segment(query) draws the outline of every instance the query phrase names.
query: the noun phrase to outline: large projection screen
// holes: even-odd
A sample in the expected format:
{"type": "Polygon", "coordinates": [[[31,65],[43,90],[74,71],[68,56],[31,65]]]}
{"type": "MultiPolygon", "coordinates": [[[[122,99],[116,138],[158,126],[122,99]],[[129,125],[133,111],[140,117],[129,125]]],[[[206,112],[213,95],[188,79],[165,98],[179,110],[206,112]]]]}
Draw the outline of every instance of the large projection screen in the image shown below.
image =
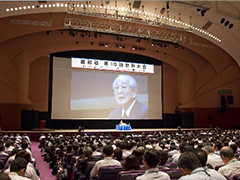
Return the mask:
{"type": "Polygon", "coordinates": [[[109,119],[110,112],[120,107],[116,102],[112,85],[115,78],[120,74],[124,74],[132,76],[136,81],[138,86],[137,97],[137,101],[142,104],[148,106],[148,119],[158,120],[162,118],[162,65],[154,65],[154,73],[152,74],[122,72],[98,70],[80,69],[75,69],[71,67],[71,58],[53,57],[52,62],[53,67],[52,72],[52,84],[51,115],[51,120],[77,120],[81,119],[86,120],[94,120],[109,119]]]}

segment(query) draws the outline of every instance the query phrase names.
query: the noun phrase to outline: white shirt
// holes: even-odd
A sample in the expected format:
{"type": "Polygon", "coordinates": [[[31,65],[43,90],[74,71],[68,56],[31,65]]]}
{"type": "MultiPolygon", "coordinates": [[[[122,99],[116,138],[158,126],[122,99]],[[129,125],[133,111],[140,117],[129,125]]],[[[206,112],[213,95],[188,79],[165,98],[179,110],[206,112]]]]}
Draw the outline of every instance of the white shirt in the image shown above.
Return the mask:
{"type": "Polygon", "coordinates": [[[232,179],[233,176],[237,174],[240,174],[240,161],[239,161],[235,159],[232,159],[234,160],[230,160],[225,166],[219,168],[218,172],[227,177],[229,178],[227,179],[232,179]]]}
{"type": "Polygon", "coordinates": [[[217,166],[220,165],[224,165],[224,164],[220,156],[214,153],[210,153],[209,155],[208,153],[207,162],[205,163],[212,165],[215,170],[216,165],[217,166]]]}
{"type": "Polygon", "coordinates": [[[120,162],[111,158],[112,157],[107,157],[102,160],[97,161],[94,166],[90,174],[91,177],[96,177],[100,168],[100,167],[107,166],[122,166],[120,162]]]}
{"type": "MultiPolygon", "coordinates": [[[[30,163],[28,163],[27,166],[25,173],[25,175],[24,176],[33,180],[40,180],[39,176],[37,176],[36,172],[32,164],[30,163]]],[[[5,173],[10,174],[13,172],[10,172],[10,167],[3,172],[5,173]]]]}
{"type": "Polygon", "coordinates": [[[31,179],[21,176],[19,176],[16,172],[12,172],[8,174],[11,179],[12,180],[29,180],[31,179]]]}
{"type": "Polygon", "coordinates": [[[178,180],[196,180],[194,179],[201,180],[226,180],[226,178],[224,176],[217,172],[218,171],[207,169],[206,171],[204,168],[200,167],[198,168],[197,168],[193,171],[192,172],[190,175],[183,176],[178,180]]]}
{"type": "Polygon", "coordinates": [[[177,153],[179,154],[175,154],[171,157],[173,158],[172,163],[178,163],[179,158],[181,155],[181,153],[177,153]]]}
{"type": "Polygon", "coordinates": [[[137,177],[136,180],[153,180],[151,179],[158,180],[170,180],[170,176],[166,173],[158,170],[158,168],[153,168],[146,170],[146,172],[142,175],[137,177]]]}
{"type": "Polygon", "coordinates": [[[136,101],[136,99],[135,99],[126,111],[123,110],[125,109],[122,109],[122,118],[124,114],[124,112],[126,113],[127,117],[129,117],[131,110],[136,101]]]}
{"type": "Polygon", "coordinates": [[[122,158],[125,159],[130,155],[132,154],[132,150],[123,150],[122,153],[122,158]]]}

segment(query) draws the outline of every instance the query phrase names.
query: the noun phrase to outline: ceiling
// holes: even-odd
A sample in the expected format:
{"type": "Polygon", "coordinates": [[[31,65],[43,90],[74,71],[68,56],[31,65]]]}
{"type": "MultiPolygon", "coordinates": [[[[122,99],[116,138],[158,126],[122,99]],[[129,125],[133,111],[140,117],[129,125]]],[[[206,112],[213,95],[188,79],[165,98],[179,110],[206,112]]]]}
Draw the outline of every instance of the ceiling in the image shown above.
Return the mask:
{"type": "MultiPolygon", "coordinates": [[[[239,27],[240,17],[240,1],[136,1],[130,0],[128,1],[63,1],[42,1],[44,2],[36,1],[26,1],[22,2],[16,1],[1,1],[0,12],[0,18],[4,18],[9,17],[14,18],[20,15],[31,14],[35,14],[57,12],[67,12],[70,10],[65,6],[57,8],[52,7],[44,8],[45,4],[63,3],[80,4],[89,4],[97,6],[106,6],[113,7],[130,9],[134,9],[137,11],[147,12],[175,19],[193,25],[198,28],[205,30],[211,34],[219,38],[222,42],[219,42],[212,38],[200,32],[195,30],[191,31],[191,33],[201,37],[221,48],[225,51],[240,65],[240,54],[239,50],[238,45],[240,41],[240,31],[239,27]],[[230,30],[229,26],[231,23],[233,26],[230,30]],[[228,20],[229,22],[227,26],[225,24],[228,20]],[[35,8],[31,8],[33,4],[35,8]],[[39,7],[43,4],[43,8],[39,7]],[[18,7],[22,7],[21,11],[18,7]],[[26,6],[25,10],[22,8],[26,6]],[[221,20],[225,22],[221,23],[221,20]]],[[[1,37],[1,42],[8,39],[1,37]]],[[[49,19],[45,20],[49,22],[49,19]]]]}

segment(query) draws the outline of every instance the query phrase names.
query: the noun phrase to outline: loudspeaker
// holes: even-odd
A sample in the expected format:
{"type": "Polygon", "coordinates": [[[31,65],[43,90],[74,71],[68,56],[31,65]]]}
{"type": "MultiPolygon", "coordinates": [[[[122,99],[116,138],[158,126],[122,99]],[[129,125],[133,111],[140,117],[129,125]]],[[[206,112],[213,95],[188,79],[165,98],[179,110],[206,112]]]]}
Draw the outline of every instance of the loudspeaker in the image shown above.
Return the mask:
{"type": "Polygon", "coordinates": [[[221,112],[225,112],[225,108],[226,104],[225,99],[225,95],[221,95],[221,112]]]}
{"type": "Polygon", "coordinates": [[[138,9],[139,9],[140,5],[141,5],[141,1],[134,1],[133,8],[138,9]]]}
{"type": "Polygon", "coordinates": [[[39,111],[31,110],[22,110],[21,113],[21,130],[23,130],[38,129],[39,127],[39,111]]]}
{"type": "Polygon", "coordinates": [[[194,113],[181,113],[181,120],[182,124],[181,127],[184,128],[194,128],[194,113]]]}
{"type": "Polygon", "coordinates": [[[181,114],[163,114],[164,126],[164,128],[178,128],[176,127],[181,126],[181,114]]]}
{"type": "Polygon", "coordinates": [[[227,98],[227,104],[233,104],[233,96],[232,95],[228,95],[227,98]]]}

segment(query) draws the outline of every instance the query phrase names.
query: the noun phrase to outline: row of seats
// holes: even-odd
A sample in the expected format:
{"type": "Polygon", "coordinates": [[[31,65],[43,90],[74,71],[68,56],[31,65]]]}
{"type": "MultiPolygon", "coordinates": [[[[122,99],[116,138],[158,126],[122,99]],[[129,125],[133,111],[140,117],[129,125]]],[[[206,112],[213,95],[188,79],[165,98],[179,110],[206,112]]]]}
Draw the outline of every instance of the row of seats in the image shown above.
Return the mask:
{"type": "MultiPolygon", "coordinates": [[[[145,170],[144,168],[139,170],[121,171],[123,170],[122,167],[116,166],[104,166],[99,169],[98,178],[96,179],[101,180],[133,180],[138,176],[144,174],[145,170]]],[[[86,175],[81,174],[81,172],[77,171],[77,169],[75,165],[73,168],[73,179],[76,180],[89,180],[91,179],[90,174],[91,171],[96,162],[94,161],[89,161],[87,164],[86,171],[86,175]]],[[[181,177],[182,175],[180,169],[174,168],[170,168],[172,169],[166,169],[160,170],[166,172],[170,177],[172,179],[177,179],[181,177]]]]}

